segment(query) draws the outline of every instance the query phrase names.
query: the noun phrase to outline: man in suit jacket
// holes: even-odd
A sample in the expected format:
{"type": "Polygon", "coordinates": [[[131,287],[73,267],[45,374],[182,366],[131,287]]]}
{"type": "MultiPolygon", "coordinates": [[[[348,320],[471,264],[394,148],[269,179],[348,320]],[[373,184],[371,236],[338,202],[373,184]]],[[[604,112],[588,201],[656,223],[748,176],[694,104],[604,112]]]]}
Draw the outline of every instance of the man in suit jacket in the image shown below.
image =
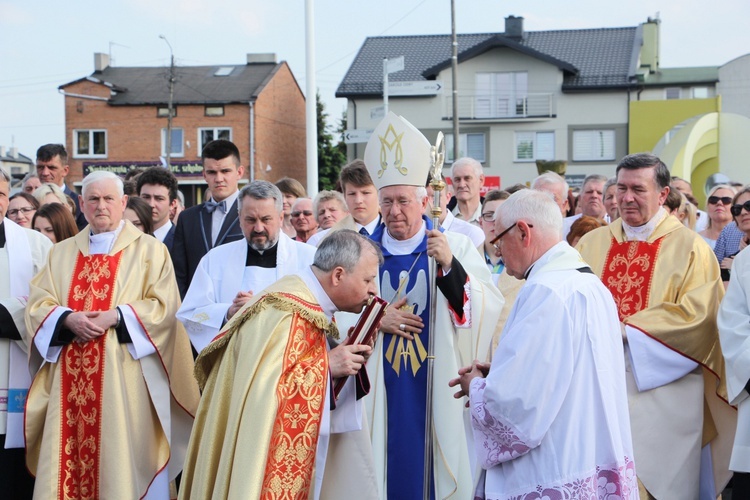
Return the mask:
{"type": "Polygon", "coordinates": [[[154,236],[165,244],[171,253],[173,245],[175,230],[175,226],[170,219],[170,213],[177,205],[178,180],[169,169],[159,166],[146,169],[137,179],[137,194],[151,206],[154,231],[154,236]]]}
{"type": "Polygon", "coordinates": [[[212,195],[212,200],[190,208],[181,213],[177,224],[171,253],[181,298],[186,294],[194,273],[201,259],[211,248],[244,238],[238,222],[238,182],[244,173],[244,168],[241,164],[239,150],[232,142],[225,140],[216,140],[207,144],[202,152],[203,174],[212,195]]]}
{"type": "Polygon", "coordinates": [[[40,147],[37,152],[36,163],[37,174],[41,183],[52,183],[59,186],[65,194],[71,197],[75,204],[76,208],[76,223],[79,230],[84,228],[88,224],[80,208],[79,204],[78,193],[70,189],[65,182],[65,178],[69,172],[68,159],[68,155],[65,147],[61,144],[47,144],[40,147]]]}

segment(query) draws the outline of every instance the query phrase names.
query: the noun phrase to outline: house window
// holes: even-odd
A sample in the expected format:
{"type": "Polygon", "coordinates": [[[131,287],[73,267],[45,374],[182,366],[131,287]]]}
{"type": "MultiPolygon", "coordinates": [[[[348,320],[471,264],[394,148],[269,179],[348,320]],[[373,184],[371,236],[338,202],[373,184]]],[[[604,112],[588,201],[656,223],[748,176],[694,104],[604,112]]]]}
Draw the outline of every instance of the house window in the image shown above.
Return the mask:
{"type": "Polygon", "coordinates": [[[573,161],[594,161],[615,160],[615,130],[577,130],[573,132],[573,161]]]}
{"type": "MultiPolygon", "coordinates": [[[[459,151],[458,158],[465,157],[470,157],[482,163],[486,162],[485,143],[485,133],[468,133],[466,134],[459,134],[459,151]]],[[[453,134],[447,134],[445,138],[447,157],[446,161],[451,162],[455,160],[453,149],[453,134]]]]}
{"type": "Polygon", "coordinates": [[[205,116],[210,116],[214,117],[219,116],[224,116],[224,106],[205,106],[205,116]]]}
{"type": "Polygon", "coordinates": [[[503,72],[501,73],[477,73],[475,77],[475,117],[480,118],[500,118],[524,116],[528,116],[528,72],[503,72]]]}
{"type": "MultiPolygon", "coordinates": [[[[180,157],[184,156],[184,132],[182,128],[171,128],[171,157],[180,157]]],[[[161,156],[166,156],[167,146],[167,129],[163,128],[161,131],[161,156]]]]}
{"type": "Polygon", "coordinates": [[[205,145],[214,140],[222,139],[231,141],[232,129],[230,128],[198,128],[198,136],[201,152],[205,145]]]}
{"type": "Polygon", "coordinates": [[[106,130],[73,130],[74,137],[75,157],[98,157],[102,158],[107,156],[107,149],[106,130]]]}
{"type": "MultiPolygon", "coordinates": [[[[168,106],[161,106],[157,107],[157,117],[161,117],[165,118],[169,116],[169,110],[168,106]]],[[[172,117],[178,116],[177,115],[177,108],[173,106],[172,111],[172,117]]]]}
{"type": "Polygon", "coordinates": [[[677,87],[668,87],[670,88],[665,88],[664,93],[665,91],[665,99],[670,100],[676,99],[680,99],[681,97],[681,88],[677,87]]]}
{"type": "Polygon", "coordinates": [[[519,162],[541,160],[553,160],[555,155],[554,132],[515,132],[515,160],[519,162]]]}
{"type": "Polygon", "coordinates": [[[709,89],[706,87],[696,87],[692,88],[692,97],[695,99],[705,99],[709,97],[709,89]]]}

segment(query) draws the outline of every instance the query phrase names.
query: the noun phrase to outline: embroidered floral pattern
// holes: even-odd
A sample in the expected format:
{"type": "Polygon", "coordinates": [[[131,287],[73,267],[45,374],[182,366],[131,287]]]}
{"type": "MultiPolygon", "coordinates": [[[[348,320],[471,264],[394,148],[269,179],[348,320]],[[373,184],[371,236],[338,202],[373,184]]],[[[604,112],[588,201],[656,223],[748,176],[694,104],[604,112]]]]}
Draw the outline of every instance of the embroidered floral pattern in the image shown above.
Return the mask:
{"type": "Polygon", "coordinates": [[[267,457],[261,498],[277,500],[307,499],[313,479],[314,466],[319,429],[324,409],[328,370],[326,340],[319,330],[296,313],[292,320],[281,376],[276,391],[278,406],[267,457]]]}
{"type": "MultiPolygon", "coordinates": [[[[61,358],[61,451],[59,476],[60,480],[59,498],[63,500],[72,499],[92,499],[100,497],[98,489],[102,403],[106,335],[84,343],[73,342],[64,348],[61,358]]],[[[104,255],[78,256],[67,304],[74,311],[105,311],[111,308],[111,297],[122,252],[112,256],[104,255]]]]}
{"type": "MultiPolygon", "coordinates": [[[[497,420],[486,410],[483,398],[479,397],[476,401],[472,400],[472,427],[481,432],[483,439],[477,443],[477,449],[482,467],[486,469],[515,458],[528,452],[531,448],[516,433],[513,428],[497,420]]],[[[472,388],[472,393],[483,394],[487,381],[483,379],[472,388]]]]}
{"type": "Polygon", "coordinates": [[[652,243],[634,241],[619,243],[613,238],[603,271],[602,281],[612,294],[617,306],[620,320],[622,321],[647,307],[651,281],[653,276],[654,266],[659,250],[662,239],[659,239],[652,243]]]}
{"type": "Polygon", "coordinates": [[[623,463],[609,466],[599,466],[588,474],[559,485],[539,485],[532,491],[500,497],[488,494],[485,500],[561,500],[565,499],[588,500],[629,500],[638,498],[638,488],[634,463],[630,457],[624,457],[623,463]]]}

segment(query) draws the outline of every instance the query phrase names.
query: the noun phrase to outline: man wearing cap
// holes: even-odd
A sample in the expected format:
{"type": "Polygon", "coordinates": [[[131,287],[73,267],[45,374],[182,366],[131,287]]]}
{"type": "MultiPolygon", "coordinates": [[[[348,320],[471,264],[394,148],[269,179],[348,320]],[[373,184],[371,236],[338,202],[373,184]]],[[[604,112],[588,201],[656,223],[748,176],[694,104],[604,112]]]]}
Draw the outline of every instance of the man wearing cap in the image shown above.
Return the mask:
{"type": "Polygon", "coordinates": [[[472,242],[465,235],[443,232],[433,227],[431,221],[422,215],[427,202],[424,183],[431,165],[430,145],[424,136],[407,121],[392,112],[376,128],[365,152],[365,163],[378,190],[383,222],[370,237],[382,246],[384,258],[379,274],[380,295],[391,304],[367,370],[373,380],[373,395],[367,400],[377,477],[381,496],[392,500],[422,498],[424,461],[426,411],[431,415],[433,424],[431,485],[435,498],[470,498],[473,491],[473,448],[460,430],[466,428],[465,413],[461,405],[456,405],[446,382],[462,363],[470,364],[473,359],[486,359],[493,332],[503,301],[501,294],[492,284],[489,272],[472,242]],[[434,342],[432,407],[427,409],[427,357],[430,342],[434,342]],[[435,323],[431,332],[429,322],[431,293],[437,293],[435,323]],[[430,257],[434,258],[437,288],[431,291],[429,277],[430,257]]]}

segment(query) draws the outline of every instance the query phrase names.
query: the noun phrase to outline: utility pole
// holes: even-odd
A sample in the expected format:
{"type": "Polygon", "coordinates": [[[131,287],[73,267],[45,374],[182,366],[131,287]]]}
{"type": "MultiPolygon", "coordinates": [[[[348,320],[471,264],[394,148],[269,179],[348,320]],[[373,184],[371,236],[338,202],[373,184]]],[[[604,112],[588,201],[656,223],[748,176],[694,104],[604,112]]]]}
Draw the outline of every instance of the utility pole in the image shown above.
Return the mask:
{"type": "Polygon", "coordinates": [[[317,93],[315,69],[315,43],[314,20],[314,0],[305,0],[305,19],[306,65],[306,167],[307,195],[313,199],[318,192],[318,156],[317,141],[318,137],[317,122],[317,106],[316,97],[317,93]]]}
{"type": "Polygon", "coordinates": [[[452,95],[453,127],[453,161],[459,158],[459,146],[460,142],[459,137],[458,93],[457,84],[457,57],[458,47],[456,30],[455,13],[455,0],[451,0],[451,23],[452,45],[452,55],[451,59],[452,73],[452,95]]]}
{"type": "Polygon", "coordinates": [[[167,168],[171,170],[172,129],[173,107],[174,85],[175,81],[174,72],[175,67],[172,46],[164,35],[159,35],[159,38],[163,39],[167,44],[170,50],[170,64],[169,85],[168,118],[166,136],[166,160],[167,168]]]}

